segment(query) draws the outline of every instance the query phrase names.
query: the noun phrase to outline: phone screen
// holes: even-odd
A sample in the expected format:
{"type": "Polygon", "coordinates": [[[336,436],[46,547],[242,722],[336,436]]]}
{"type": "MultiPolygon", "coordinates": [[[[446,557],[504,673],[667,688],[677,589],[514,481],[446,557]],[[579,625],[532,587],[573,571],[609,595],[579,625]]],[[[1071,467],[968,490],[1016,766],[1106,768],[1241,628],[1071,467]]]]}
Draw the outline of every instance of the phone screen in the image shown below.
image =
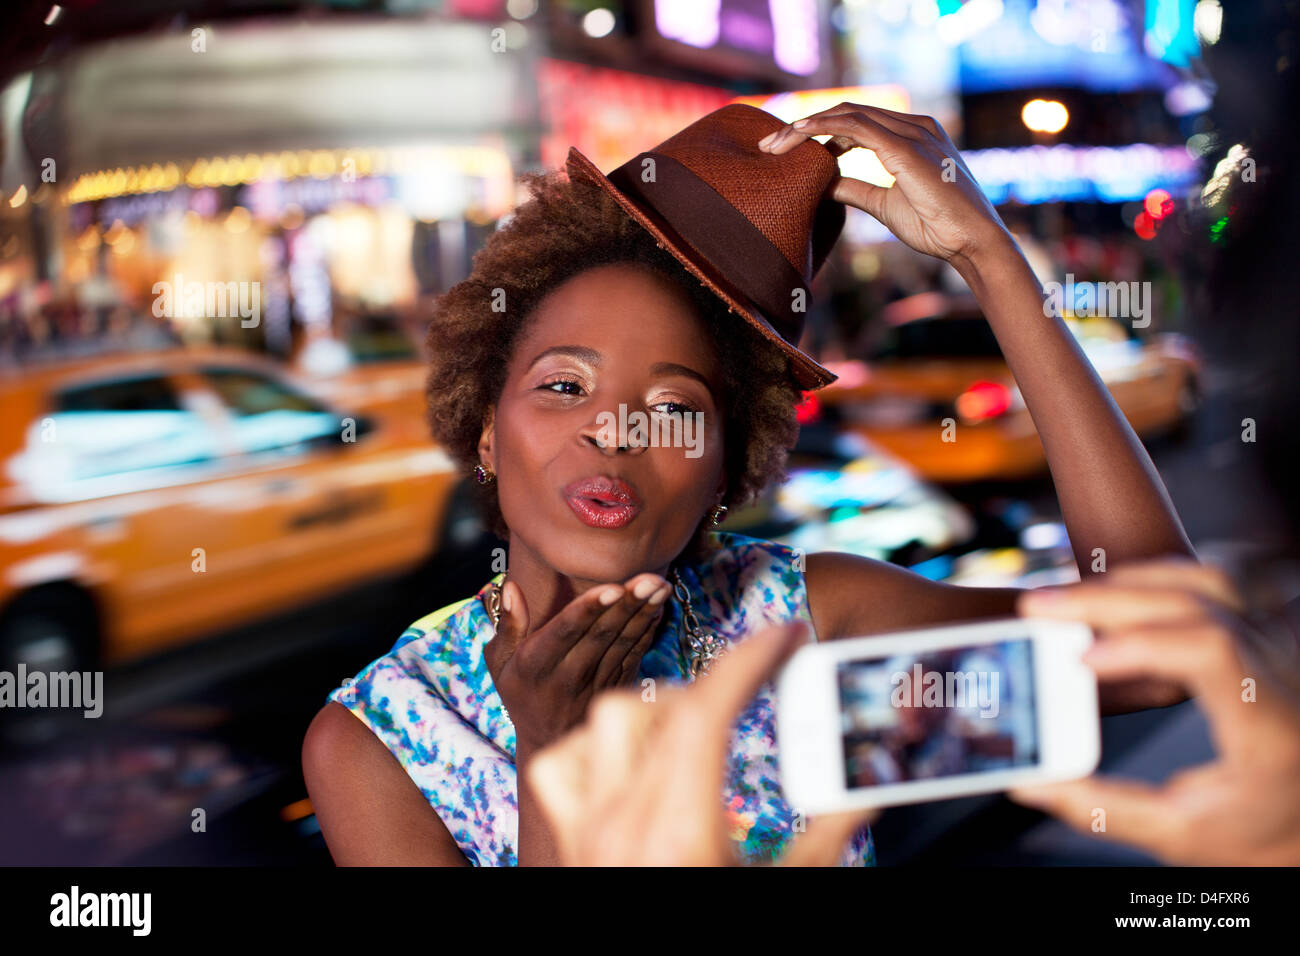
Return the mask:
{"type": "Polygon", "coordinates": [[[845,780],[848,789],[1031,766],[1041,759],[1036,709],[1032,641],[1026,638],[841,662],[838,666],[845,780]]]}

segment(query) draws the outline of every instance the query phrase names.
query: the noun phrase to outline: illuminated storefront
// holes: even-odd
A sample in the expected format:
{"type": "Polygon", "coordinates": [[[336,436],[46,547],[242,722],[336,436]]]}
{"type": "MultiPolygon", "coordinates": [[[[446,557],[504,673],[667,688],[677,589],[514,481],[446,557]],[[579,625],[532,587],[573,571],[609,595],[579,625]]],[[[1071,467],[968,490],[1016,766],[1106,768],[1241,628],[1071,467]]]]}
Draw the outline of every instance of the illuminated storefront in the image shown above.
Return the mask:
{"type": "Polygon", "coordinates": [[[46,246],[30,258],[46,260],[48,281],[19,280],[88,310],[125,309],[135,316],[165,317],[186,342],[230,342],[287,356],[300,338],[329,333],[341,317],[371,312],[416,315],[426,300],[462,277],[482,236],[515,205],[515,171],[536,161],[534,58],[524,49],[498,56],[484,44],[481,24],[428,19],[410,23],[350,17],[346,21],[224,24],[196,48],[189,33],[140,36],[79,50],[54,69],[60,96],[44,109],[27,109],[27,155],[49,154],[57,160],[57,178],[41,211],[46,246]],[[179,277],[204,284],[254,284],[261,300],[258,321],[252,325],[231,314],[212,314],[189,297],[161,311],[158,287],[179,277]]]}
{"type": "MultiPolygon", "coordinates": [[[[485,228],[513,207],[513,167],[503,148],[480,146],[297,151],[199,159],[183,167],[171,163],[98,172],[79,177],[64,198],[67,208],[63,253],[65,281],[77,285],[102,271],[121,290],[123,301],[141,308],[155,300],[154,284],[178,274],[209,282],[259,281],[264,324],[253,338],[274,351],[287,351],[290,315],[309,332],[329,330],[337,302],[359,311],[413,307],[423,294],[452,282],[462,262],[432,263],[431,274],[422,275],[412,258],[430,245],[420,235],[462,234],[465,228],[485,228]]],[[[230,317],[182,310],[170,315],[187,341],[220,340],[226,332],[241,340],[230,317]]]]}

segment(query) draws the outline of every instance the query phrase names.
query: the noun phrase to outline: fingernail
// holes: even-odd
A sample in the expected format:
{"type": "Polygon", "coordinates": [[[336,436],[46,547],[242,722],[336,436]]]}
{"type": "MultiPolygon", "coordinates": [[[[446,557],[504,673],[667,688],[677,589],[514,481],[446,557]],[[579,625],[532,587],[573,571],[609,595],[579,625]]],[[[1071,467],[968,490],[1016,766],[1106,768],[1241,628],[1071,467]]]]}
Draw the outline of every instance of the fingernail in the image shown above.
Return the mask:
{"type": "Polygon", "coordinates": [[[652,579],[643,579],[634,587],[633,592],[634,596],[639,599],[644,599],[648,597],[662,585],[652,579]]]}
{"type": "Polygon", "coordinates": [[[1009,798],[1018,803],[1033,806],[1037,806],[1046,803],[1051,795],[1030,789],[1014,789],[1007,792],[1009,798]]]}
{"type": "Polygon", "coordinates": [[[598,599],[600,604],[607,606],[611,605],[619,600],[622,593],[621,588],[606,588],[600,595],[598,599]]]}
{"type": "Polygon", "coordinates": [[[512,610],[512,591],[509,587],[503,586],[501,594],[501,603],[502,607],[506,613],[510,613],[512,610]]]}
{"type": "Polygon", "coordinates": [[[671,590],[670,586],[664,585],[650,597],[648,603],[652,605],[658,605],[663,603],[668,596],[671,590]]]}
{"type": "Polygon", "coordinates": [[[807,119],[802,119],[791,124],[795,129],[803,129],[807,125],[808,121],[807,119]]]}
{"type": "Polygon", "coordinates": [[[770,134],[769,134],[763,138],[757,143],[760,148],[765,148],[770,145],[774,141],[778,134],[775,132],[770,134]]]}
{"type": "Polygon", "coordinates": [[[1082,660],[1087,664],[1107,663],[1117,657],[1115,643],[1104,640],[1098,640],[1089,646],[1082,655],[1082,660]]]}
{"type": "Polygon", "coordinates": [[[1022,600],[1031,608],[1035,607],[1045,609],[1063,606],[1068,597],[1062,590],[1054,588],[1044,588],[1029,591],[1023,595],[1022,600]]]}

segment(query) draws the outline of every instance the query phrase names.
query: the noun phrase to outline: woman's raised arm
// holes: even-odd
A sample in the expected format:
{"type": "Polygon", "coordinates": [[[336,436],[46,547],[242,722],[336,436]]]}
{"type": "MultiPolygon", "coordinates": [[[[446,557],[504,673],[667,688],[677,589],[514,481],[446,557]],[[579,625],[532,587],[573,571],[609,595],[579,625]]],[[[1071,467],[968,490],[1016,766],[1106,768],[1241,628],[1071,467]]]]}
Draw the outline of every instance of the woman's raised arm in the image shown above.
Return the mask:
{"type": "Polygon", "coordinates": [[[1096,549],[1104,551],[1106,564],[1162,555],[1193,555],[1192,548],[1150,458],[1061,318],[1046,307],[1048,298],[1015,242],[970,173],[948,136],[932,118],[844,103],[785,128],[764,144],[772,152],[784,152],[810,135],[832,134],[831,149],[841,151],[854,146],[871,148],[897,182],[888,188],[842,177],[834,188],[834,198],[874,215],[908,246],[950,262],[971,288],[993,330],[1041,438],[1081,576],[1090,576],[1096,549]]]}
{"type": "MultiPolygon", "coordinates": [[[[908,246],[951,263],[969,285],[992,328],[1040,435],[1080,574],[1085,579],[1105,567],[1140,559],[1195,554],[1150,458],[1060,316],[1056,314],[1027,261],[941,127],[931,118],[847,103],[794,123],[759,144],[768,151],[782,153],[811,136],[829,134],[834,153],[858,146],[872,149],[897,182],[887,188],[842,176],[833,187],[833,198],[874,215],[908,246]]],[[[877,563],[842,555],[813,555],[808,565],[810,609],[833,627],[832,638],[874,627],[871,603],[860,599],[882,579],[877,563]]],[[[1014,610],[1014,591],[949,588],[916,581],[918,624],[1014,610]]],[[[1181,694],[1150,688],[1111,696],[1108,711],[1163,704],[1182,699],[1181,694]]]]}

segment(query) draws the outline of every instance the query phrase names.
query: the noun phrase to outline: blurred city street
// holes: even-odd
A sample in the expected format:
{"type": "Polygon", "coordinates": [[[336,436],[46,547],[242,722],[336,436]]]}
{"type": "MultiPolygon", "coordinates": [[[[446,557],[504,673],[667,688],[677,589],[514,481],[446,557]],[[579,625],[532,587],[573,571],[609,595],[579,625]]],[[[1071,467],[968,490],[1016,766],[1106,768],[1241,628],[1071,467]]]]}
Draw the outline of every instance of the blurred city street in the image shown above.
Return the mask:
{"type": "MultiPolygon", "coordinates": [[[[440,567],[420,583],[403,579],[381,582],[110,674],[104,719],[34,729],[0,760],[4,863],[100,863],[210,865],[329,865],[329,855],[307,807],[300,766],[301,737],[328,690],[386,651],[409,622],[476,589],[490,566],[492,540],[485,536],[455,567],[440,567]],[[195,805],[208,809],[208,832],[192,833],[190,811],[195,805]],[[61,781],[66,803],[47,800],[52,781],[61,781]]],[[[882,862],[1110,864],[1150,863],[1138,852],[1088,840],[995,796],[892,809],[875,828],[882,862]]],[[[1103,769],[1153,781],[1209,758],[1211,751],[1203,722],[1191,703],[1164,710],[1104,719],[1103,769]]],[[[1164,442],[1152,448],[1163,477],[1199,549],[1213,553],[1244,544],[1242,522],[1256,521],[1261,534],[1267,533],[1267,515],[1223,514],[1215,500],[1228,482],[1243,480],[1231,461],[1223,461],[1212,486],[1206,480],[1205,447],[1164,442]]],[[[1050,507],[1050,485],[1024,481],[1015,490],[1040,507],[1050,507]]],[[[1214,435],[1214,405],[1206,403],[1197,431],[1214,435]]]]}
{"type": "MultiPolygon", "coordinates": [[[[1271,552],[1280,533],[1239,407],[1253,383],[1218,367],[1197,332],[1204,294],[1188,282],[1235,213],[1224,184],[1254,159],[1212,122],[1211,50],[1248,50],[1257,27],[1246,10],[1209,0],[398,0],[21,4],[6,13],[0,77],[0,671],[104,672],[101,718],[58,707],[0,712],[0,865],[331,865],[300,769],[303,734],[331,691],[389,650],[411,622],[474,593],[501,569],[468,480],[429,434],[427,332],[439,298],[468,276],[474,255],[527,197],[520,176],[562,168],[571,146],[608,171],[725,104],[752,105],[788,122],[847,101],[936,119],[949,134],[1116,405],[1151,454],[1199,556],[1235,569],[1271,552]]],[[[851,552],[958,585],[1030,588],[1079,580],[1037,428],[990,325],[953,267],[909,249],[869,214],[854,208],[815,287],[801,346],[840,378],[803,396],[788,480],[728,516],[722,528],[803,550],[851,552]]],[[[881,864],[1149,864],[1140,853],[1086,840],[997,795],[891,809],[874,829],[881,864]]],[[[1104,719],[1103,768],[1155,781],[1210,756],[1209,738],[1193,704],[1104,719]]],[[[884,187],[895,181],[870,149],[839,156],[840,174],[884,187]]],[[[1259,589],[1291,594],[1282,571],[1259,589]]]]}

